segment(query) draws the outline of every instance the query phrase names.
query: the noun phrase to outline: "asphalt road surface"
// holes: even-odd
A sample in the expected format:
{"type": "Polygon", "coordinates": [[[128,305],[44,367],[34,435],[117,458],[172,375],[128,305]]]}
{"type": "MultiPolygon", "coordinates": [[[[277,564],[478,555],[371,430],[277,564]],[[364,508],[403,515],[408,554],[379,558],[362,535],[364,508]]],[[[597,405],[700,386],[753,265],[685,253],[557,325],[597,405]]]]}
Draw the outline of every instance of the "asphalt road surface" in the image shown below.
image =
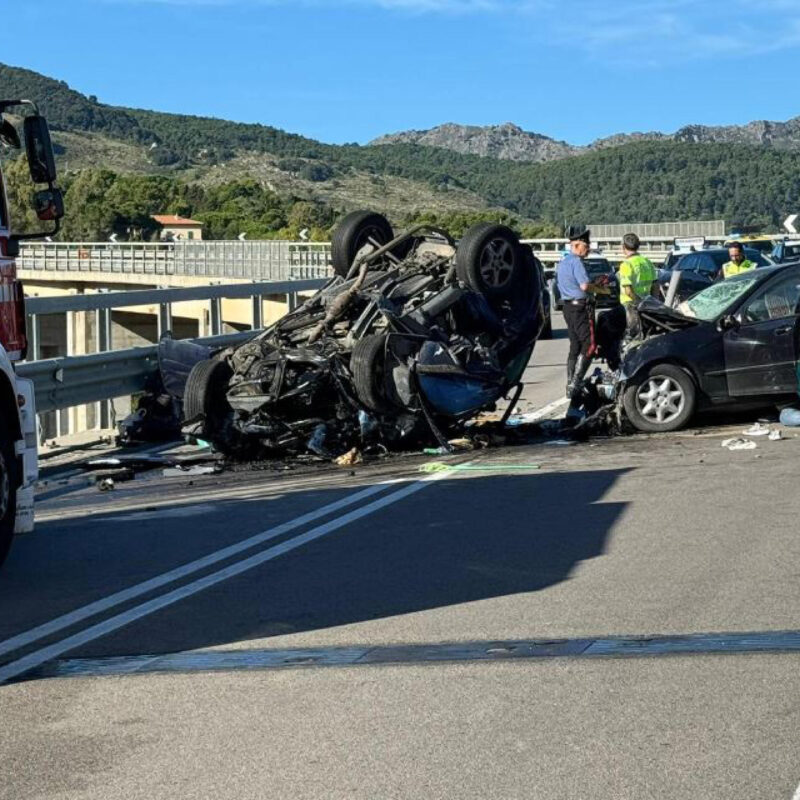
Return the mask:
{"type": "MultiPolygon", "coordinates": [[[[443,472],[420,472],[430,457],[405,457],[350,469],[327,467],[136,480],[104,495],[88,487],[42,496],[36,533],[17,540],[0,579],[0,799],[259,798],[737,798],[800,798],[800,599],[798,585],[800,503],[795,475],[800,439],[760,440],[754,451],[731,452],[719,446],[739,422],[671,435],[494,449],[441,459],[458,468],[443,472]]],[[[522,403],[524,412],[547,406],[563,394],[566,341],[559,329],[555,340],[538,344],[522,403]]]]}

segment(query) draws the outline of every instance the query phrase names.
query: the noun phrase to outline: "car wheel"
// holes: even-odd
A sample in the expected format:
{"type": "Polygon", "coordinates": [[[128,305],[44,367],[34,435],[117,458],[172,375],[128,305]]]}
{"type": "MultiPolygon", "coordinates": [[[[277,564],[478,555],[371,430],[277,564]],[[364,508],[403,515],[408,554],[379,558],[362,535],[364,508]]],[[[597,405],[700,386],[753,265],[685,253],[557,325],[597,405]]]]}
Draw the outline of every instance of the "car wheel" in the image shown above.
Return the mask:
{"type": "Polygon", "coordinates": [[[337,275],[343,276],[347,275],[359,251],[373,240],[384,246],[395,237],[391,225],[383,215],[368,211],[357,211],[345,216],[333,232],[331,243],[331,258],[334,271],[337,275]]]}
{"type": "Polygon", "coordinates": [[[14,534],[16,514],[18,479],[18,462],[14,452],[14,441],[6,420],[0,418],[0,566],[4,562],[10,549],[14,534]]]}
{"type": "Polygon", "coordinates": [[[387,335],[368,335],[356,342],[351,354],[350,367],[357,395],[362,404],[369,410],[381,414],[395,410],[387,398],[385,374],[386,346],[387,335]]]}
{"type": "Polygon", "coordinates": [[[184,419],[188,422],[203,419],[203,437],[212,443],[215,449],[226,456],[239,456],[250,452],[253,448],[239,435],[235,435],[230,429],[229,420],[232,410],[226,395],[229,382],[233,372],[227,361],[216,359],[200,361],[194,365],[187,379],[184,397],[184,419]]]}
{"type": "Polygon", "coordinates": [[[654,365],[644,371],[644,375],[627,386],[623,396],[623,404],[628,417],[636,429],[646,432],[665,432],[677,430],[684,426],[693,415],[696,404],[696,390],[694,380],[686,371],[675,365],[663,363],[654,365]]]}
{"type": "Polygon", "coordinates": [[[506,226],[492,223],[480,223],[469,228],[458,244],[456,255],[456,269],[459,279],[470,288],[490,298],[509,298],[517,291],[517,285],[530,263],[523,251],[516,233],[506,226]]]}

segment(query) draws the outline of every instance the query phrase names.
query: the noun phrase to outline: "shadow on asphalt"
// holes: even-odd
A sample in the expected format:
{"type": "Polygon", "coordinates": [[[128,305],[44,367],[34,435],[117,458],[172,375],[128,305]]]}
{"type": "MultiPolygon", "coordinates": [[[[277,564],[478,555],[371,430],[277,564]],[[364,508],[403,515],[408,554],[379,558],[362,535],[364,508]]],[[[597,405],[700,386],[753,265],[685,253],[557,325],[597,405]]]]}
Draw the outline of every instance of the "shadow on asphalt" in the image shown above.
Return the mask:
{"type": "MultiPolygon", "coordinates": [[[[353,523],[342,529],[144,619],[74,653],[95,656],[174,652],[328,628],[521,593],[535,592],[569,579],[576,565],[604,554],[610,530],[626,506],[622,503],[605,503],[600,501],[626,470],[600,470],[557,474],[538,473],[473,477],[441,481],[410,497],[353,523]]],[[[144,529],[137,538],[139,547],[147,552],[155,538],[144,529]]],[[[234,526],[234,509],[221,503],[219,512],[234,526]]],[[[73,597],[72,608],[94,599],[73,597]]],[[[125,561],[125,545],[115,556],[119,564],[125,561]]],[[[202,519],[203,528],[213,521],[211,513],[202,519]]],[[[197,528],[201,523],[196,519],[186,524],[197,528]]],[[[322,505],[333,497],[314,503],[322,505]]]]}

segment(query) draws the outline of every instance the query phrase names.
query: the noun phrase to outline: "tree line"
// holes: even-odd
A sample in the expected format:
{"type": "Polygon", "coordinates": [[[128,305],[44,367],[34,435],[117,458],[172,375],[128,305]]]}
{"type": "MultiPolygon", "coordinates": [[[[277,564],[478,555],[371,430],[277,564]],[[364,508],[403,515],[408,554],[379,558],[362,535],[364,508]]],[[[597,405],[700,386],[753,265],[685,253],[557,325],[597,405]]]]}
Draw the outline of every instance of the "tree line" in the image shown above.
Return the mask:
{"type": "MultiPolygon", "coordinates": [[[[89,169],[65,175],[61,182],[64,191],[66,211],[58,241],[104,241],[113,233],[121,240],[148,241],[158,238],[159,228],[152,214],[176,214],[202,221],[205,239],[234,239],[244,232],[249,239],[297,239],[304,230],[312,241],[329,241],[334,225],[350,209],[280,195],[251,179],[241,179],[210,187],[184,181],[176,177],[121,174],[105,169],[89,169]]],[[[440,226],[459,237],[470,226],[481,221],[497,221],[508,225],[527,237],[558,236],[557,226],[523,221],[503,209],[440,213],[431,212],[397,217],[391,220],[398,229],[421,223],[440,226]]],[[[17,232],[38,230],[39,226],[32,209],[32,189],[24,156],[4,166],[12,222],[17,232]]]]}

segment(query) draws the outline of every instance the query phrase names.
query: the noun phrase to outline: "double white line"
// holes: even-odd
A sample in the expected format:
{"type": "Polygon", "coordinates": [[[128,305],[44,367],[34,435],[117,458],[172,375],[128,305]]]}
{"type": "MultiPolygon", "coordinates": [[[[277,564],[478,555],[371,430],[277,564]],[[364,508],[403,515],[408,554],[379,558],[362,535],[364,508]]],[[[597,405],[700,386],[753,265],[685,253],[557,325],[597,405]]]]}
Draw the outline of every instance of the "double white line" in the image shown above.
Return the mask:
{"type": "MultiPolygon", "coordinates": [[[[186,598],[322,537],[355,521],[418,492],[431,483],[448,476],[449,471],[429,474],[396,490],[294,537],[197,579],[94,624],[61,640],[38,649],[0,667],[0,685],[72,650],[186,598]]],[[[344,498],[165,573],[75,610],[0,643],[0,656],[22,648],[143,595],[180,580],[315,521],[361,502],[403,481],[395,480],[373,485],[344,498]]]]}

